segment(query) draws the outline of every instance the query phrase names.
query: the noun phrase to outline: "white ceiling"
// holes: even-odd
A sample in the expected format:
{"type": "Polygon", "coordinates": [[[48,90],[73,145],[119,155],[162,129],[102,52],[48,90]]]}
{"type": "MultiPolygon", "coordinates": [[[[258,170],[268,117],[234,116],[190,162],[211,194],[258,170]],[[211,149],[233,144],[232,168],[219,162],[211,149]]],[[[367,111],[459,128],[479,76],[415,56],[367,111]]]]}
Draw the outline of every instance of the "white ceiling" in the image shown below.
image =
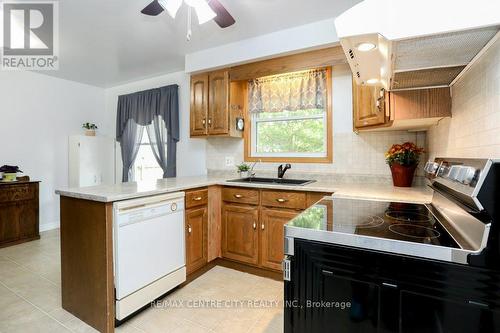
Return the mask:
{"type": "Polygon", "coordinates": [[[46,74],[103,87],[107,87],[137,79],[184,69],[184,55],[188,53],[328,18],[333,18],[360,1],[356,0],[220,0],[236,20],[236,24],[226,29],[221,29],[211,21],[199,27],[196,19],[193,20],[193,36],[190,42],[185,41],[187,12],[185,4],[179,11],[175,20],[165,12],[156,17],[143,16],[139,11],[152,0],[61,0],[59,4],[60,56],[60,70],[51,72],[45,71],[46,74]]]}

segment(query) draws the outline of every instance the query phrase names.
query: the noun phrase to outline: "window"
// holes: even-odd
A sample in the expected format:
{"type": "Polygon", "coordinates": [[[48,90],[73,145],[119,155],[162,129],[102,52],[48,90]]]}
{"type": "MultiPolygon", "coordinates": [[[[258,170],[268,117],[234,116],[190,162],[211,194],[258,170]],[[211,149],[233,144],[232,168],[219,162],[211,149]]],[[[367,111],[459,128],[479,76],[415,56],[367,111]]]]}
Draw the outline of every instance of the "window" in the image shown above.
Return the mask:
{"type": "Polygon", "coordinates": [[[250,161],[259,160],[273,162],[301,162],[330,163],[332,159],[332,133],[331,102],[329,96],[331,96],[331,75],[330,68],[311,71],[299,72],[259,79],[256,83],[250,81],[249,88],[249,113],[247,117],[250,121],[245,132],[245,160],[250,161]]]}
{"type": "Polygon", "coordinates": [[[163,178],[163,171],[159,165],[155,157],[151,148],[148,135],[145,129],[144,130],[139,150],[132,169],[132,176],[134,181],[143,181],[154,180],[163,178]]]}

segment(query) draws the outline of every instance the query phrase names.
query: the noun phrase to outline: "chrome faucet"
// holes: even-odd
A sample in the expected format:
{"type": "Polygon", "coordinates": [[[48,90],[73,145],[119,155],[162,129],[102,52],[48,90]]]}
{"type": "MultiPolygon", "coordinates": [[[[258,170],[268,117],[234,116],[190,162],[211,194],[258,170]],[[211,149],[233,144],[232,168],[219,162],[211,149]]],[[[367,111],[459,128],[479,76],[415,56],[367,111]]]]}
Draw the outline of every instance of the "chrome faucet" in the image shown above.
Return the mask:
{"type": "Polygon", "coordinates": [[[286,171],[291,168],[291,164],[286,164],[284,168],[283,165],[280,165],[278,168],[278,178],[280,178],[280,179],[284,177],[286,171]]]}
{"type": "Polygon", "coordinates": [[[250,169],[249,177],[253,177],[255,176],[255,172],[253,172],[254,168],[258,162],[261,162],[261,159],[260,159],[256,161],[252,164],[252,165],[250,169]]]}

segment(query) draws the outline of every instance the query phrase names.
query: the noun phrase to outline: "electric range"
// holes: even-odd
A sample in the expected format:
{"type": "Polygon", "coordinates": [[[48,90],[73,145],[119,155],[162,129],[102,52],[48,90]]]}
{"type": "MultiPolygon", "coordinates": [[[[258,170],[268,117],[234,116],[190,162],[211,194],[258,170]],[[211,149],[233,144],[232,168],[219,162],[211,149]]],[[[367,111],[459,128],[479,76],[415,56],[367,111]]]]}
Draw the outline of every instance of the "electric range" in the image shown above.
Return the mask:
{"type": "Polygon", "coordinates": [[[425,173],[433,192],[432,202],[424,204],[329,197],[323,199],[285,225],[283,270],[285,283],[284,301],[285,307],[285,333],[310,333],[332,331],[339,333],[361,332],[412,333],[469,333],[500,332],[500,161],[489,159],[462,159],[440,158],[426,164],[425,173]]]}

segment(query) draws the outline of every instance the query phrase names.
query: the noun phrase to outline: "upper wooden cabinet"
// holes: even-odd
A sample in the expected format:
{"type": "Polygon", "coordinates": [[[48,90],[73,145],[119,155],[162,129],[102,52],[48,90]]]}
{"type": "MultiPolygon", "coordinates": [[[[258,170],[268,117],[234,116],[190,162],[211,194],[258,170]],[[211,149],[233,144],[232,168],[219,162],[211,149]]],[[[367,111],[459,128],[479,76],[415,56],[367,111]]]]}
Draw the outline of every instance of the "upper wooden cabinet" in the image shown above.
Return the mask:
{"type": "Polygon", "coordinates": [[[208,134],[210,135],[227,134],[229,130],[229,75],[227,71],[217,71],[209,74],[209,97],[208,120],[208,134]]]}
{"type": "Polygon", "coordinates": [[[190,116],[190,128],[191,136],[202,136],[207,134],[207,125],[208,103],[208,93],[209,79],[207,74],[200,74],[202,75],[191,76],[191,93],[190,116]]]}
{"type": "Polygon", "coordinates": [[[245,106],[246,86],[246,82],[230,82],[228,70],[222,70],[213,72],[191,76],[191,103],[190,118],[191,124],[190,128],[191,136],[197,137],[204,136],[219,136],[242,137],[242,131],[236,130],[236,119],[243,116],[243,111],[245,106]]]}
{"type": "Polygon", "coordinates": [[[355,131],[362,131],[399,130],[425,130],[437,123],[440,119],[451,116],[451,97],[449,88],[434,88],[384,92],[380,87],[362,86],[356,85],[353,79],[353,121],[355,131]]]}
{"type": "Polygon", "coordinates": [[[371,126],[381,125],[386,123],[385,102],[385,95],[384,90],[379,87],[373,86],[361,86],[356,84],[353,79],[353,106],[354,124],[355,128],[361,128],[371,126]]]}

